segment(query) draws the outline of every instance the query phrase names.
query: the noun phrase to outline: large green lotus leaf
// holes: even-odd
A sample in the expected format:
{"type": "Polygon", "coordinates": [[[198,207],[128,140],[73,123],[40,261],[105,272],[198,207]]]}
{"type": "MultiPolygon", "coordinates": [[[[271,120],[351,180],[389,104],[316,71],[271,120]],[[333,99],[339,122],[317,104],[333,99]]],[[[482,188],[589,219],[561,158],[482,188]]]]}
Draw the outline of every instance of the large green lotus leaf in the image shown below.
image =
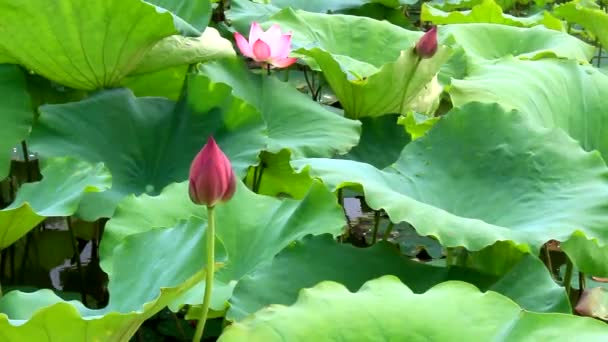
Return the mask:
{"type": "Polygon", "coordinates": [[[470,281],[483,290],[495,290],[500,285],[502,292],[527,310],[541,312],[557,312],[570,313],[571,309],[564,289],[556,284],[541,261],[531,255],[524,257],[513,269],[498,276],[491,276],[459,267],[437,267],[413,261],[403,255],[390,243],[380,242],[368,248],[357,248],[350,245],[338,243],[327,235],[315,237],[308,237],[288,247],[275,258],[272,263],[266,264],[239,282],[230,301],[231,305],[226,317],[230,320],[238,321],[270,304],[291,305],[296,299],[300,289],[311,287],[321,281],[330,280],[344,284],[350,290],[355,291],[366,281],[388,274],[396,276],[416,293],[422,293],[438,283],[448,280],[465,280],[470,281]],[[515,286],[520,283],[526,286],[515,286]]]}
{"type": "Polygon", "coordinates": [[[520,27],[529,27],[539,25],[543,25],[548,28],[560,31],[564,28],[561,21],[547,12],[540,12],[528,17],[517,17],[503,13],[503,9],[493,0],[483,0],[481,3],[466,11],[453,11],[447,12],[434,7],[428,3],[423,3],[420,16],[422,21],[428,21],[438,25],[447,24],[480,23],[492,23],[520,27]]]}
{"type": "MultiPolygon", "coordinates": [[[[6,342],[34,341],[129,341],[143,321],[162,309],[173,299],[204,277],[205,257],[205,223],[198,218],[193,217],[170,229],[156,229],[127,237],[114,248],[115,263],[108,287],[110,294],[110,301],[107,307],[99,310],[86,309],[80,302],[74,301],[66,302],[47,289],[32,293],[10,292],[0,300],[0,337],[6,342]]],[[[226,259],[226,254],[221,241],[216,240],[216,267],[220,267],[226,259]]]]}
{"type": "Polygon", "coordinates": [[[144,57],[137,67],[131,74],[134,75],[152,72],[172,67],[186,64],[190,64],[228,57],[236,55],[234,50],[230,41],[220,36],[218,31],[215,28],[207,27],[200,37],[185,37],[176,35],[165,38],[155,45],[144,57]]]}
{"type": "Polygon", "coordinates": [[[496,102],[508,109],[517,109],[530,117],[537,123],[551,128],[558,127],[564,130],[581,144],[588,151],[599,150],[607,161],[608,154],[608,135],[603,133],[608,121],[608,76],[589,66],[581,66],[576,61],[554,60],[523,61],[508,57],[497,61],[469,65],[468,75],[462,80],[453,80],[450,94],[454,106],[461,106],[471,101],[496,102]]]}
{"type": "MultiPolygon", "coordinates": [[[[288,244],[308,234],[317,234],[330,233],[334,235],[340,234],[345,224],[343,212],[334,195],[316,181],[302,200],[280,199],[255,194],[239,181],[235,196],[230,201],[216,208],[217,236],[222,240],[228,255],[228,262],[218,273],[217,294],[213,306],[221,308],[230,295],[233,281],[238,280],[261,264],[270,260],[288,244]]],[[[113,274],[116,263],[116,256],[112,253],[113,247],[128,236],[157,227],[166,227],[175,225],[179,220],[192,216],[205,217],[205,208],[191,204],[188,195],[188,182],[168,186],[159,196],[153,196],[127,197],[118,207],[114,216],[107,224],[100,248],[102,268],[109,274],[113,274]]],[[[175,305],[187,303],[201,304],[203,285],[202,282],[175,305]]]]}
{"type": "Polygon", "coordinates": [[[358,145],[349,151],[350,152],[340,158],[364,162],[370,164],[380,169],[388,166],[397,160],[404,146],[410,142],[411,138],[406,132],[403,126],[397,124],[397,115],[386,115],[381,117],[369,118],[361,118],[362,126],[362,131],[361,138],[358,145]]]}
{"type": "Polygon", "coordinates": [[[181,32],[193,35],[200,34],[180,19],[157,7],[140,0],[111,1],[67,0],[52,1],[34,0],[17,4],[9,0],[2,0],[0,3],[3,25],[0,29],[0,45],[15,61],[36,73],[64,85],[79,89],[90,90],[117,85],[122,78],[134,70],[146,53],[161,39],[181,32]]]}
{"type": "Polygon", "coordinates": [[[231,0],[230,9],[225,12],[227,17],[230,21],[232,26],[235,30],[247,35],[250,29],[251,22],[259,22],[259,23],[267,21],[269,17],[281,10],[281,9],[270,4],[259,3],[248,0],[231,0]]]}
{"type": "Polygon", "coordinates": [[[529,28],[522,28],[504,25],[481,23],[461,24],[441,26],[438,31],[439,35],[439,41],[450,46],[461,46],[472,61],[468,64],[474,65],[481,59],[496,59],[508,56],[512,56],[522,59],[538,59],[546,57],[555,57],[573,59],[583,62],[589,61],[595,53],[594,47],[564,32],[560,32],[540,26],[529,28]]]}
{"type": "Polygon", "coordinates": [[[23,73],[17,66],[11,65],[0,65],[0,92],[3,96],[2,104],[0,107],[0,137],[0,181],[9,175],[11,161],[10,154],[11,149],[27,136],[33,119],[33,113],[30,96],[27,91],[25,78],[23,73]]]}
{"type": "Polygon", "coordinates": [[[15,200],[6,208],[0,211],[0,250],[12,244],[41,222],[46,217],[54,217],[69,216],[76,212],[81,199],[84,194],[98,192],[106,190],[111,187],[111,176],[103,164],[99,163],[95,165],[71,158],[53,158],[43,162],[41,173],[44,177],[41,181],[34,183],[27,183],[22,185],[17,193],[15,200]]]}
{"type": "MultiPolygon", "coordinates": [[[[608,240],[607,231],[608,169],[599,154],[586,152],[578,144],[559,129],[548,129],[537,125],[525,115],[515,111],[506,112],[496,104],[471,103],[453,110],[444,117],[424,136],[407,145],[394,165],[382,171],[366,164],[343,160],[305,159],[291,162],[297,167],[310,169],[311,176],[320,178],[332,189],[355,185],[362,186],[369,206],[375,210],[384,209],[393,223],[410,222],[421,235],[433,235],[446,247],[463,246],[473,252],[501,240],[511,240],[518,244],[529,244],[534,253],[548,240],[566,241],[577,230],[604,243],[608,240]]],[[[594,260],[594,267],[603,268],[604,260],[594,260]]]]}
{"type": "Polygon", "coordinates": [[[344,285],[328,281],[322,282],[311,288],[302,290],[292,306],[272,305],[226,328],[218,341],[224,342],[237,341],[305,341],[328,340],[357,341],[362,340],[421,341],[425,340],[446,341],[457,339],[476,341],[505,340],[509,341],[568,340],[602,340],[608,336],[608,327],[603,323],[591,319],[556,313],[534,313],[524,310],[510,299],[494,292],[482,293],[471,284],[458,281],[449,281],[435,286],[423,294],[416,294],[393,276],[385,276],[365,283],[358,292],[352,293],[344,285]]]}
{"type": "Polygon", "coordinates": [[[386,22],[375,20],[370,18],[345,15],[330,15],[297,11],[287,8],[270,17],[265,25],[268,26],[272,23],[279,24],[284,31],[292,31],[292,42],[295,49],[303,48],[309,50],[316,47],[328,52],[337,58],[344,69],[363,76],[369,76],[369,70],[374,70],[388,63],[393,62],[401,55],[401,51],[412,48],[423,33],[404,29],[386,22]]]}
{"type": "Polygon", "coordinates": [[[164,97],[177,102],[182,94],[183,87],[187,77],[190,65],[185,64],[167,68],[158,71],[125,77],[119,86],[131,89],[137,97],[145,97],[149,96],[158,97],[164,97]]]}
{"type": "Polygon", "coordinates": [[[559,5],[554,8],[554,14],[559,17],[576,24],[580,25],[597,37],[603,47],[608,46],[608,15],[596,2],[588,0],[575,0],[565,4],[559,5]]]}
{"type": "Polygon", "coordinates": [[[329,15],[297,11],[287,8],[270,17],[266,25],[273,23],[279,24],[284,30],[293,32],[293,44],[297,55],[305,57],[305,61],[314,69],[322,70],[325,77],[344,109],[345,116],[354,119],[367,116],[379,116],[391,113],[405,113],[409,105],[438,72],[439,68],[449,57],[449,49],[441,47],[433,58],[420,60],[412,48],[423,33],[403,29],[386,21],[380,21],[369,18],[345,15],[329,15]]]}
{"type": "Polygon", "coordinates": [[[411,5],[415,4],[417,0],[273,0],[269,3],[282,9],[283,8],[290,7],[294,9],[300,9],[311,12],[325,13],[330,12],[337,12],[360,7],[369,3],[378,3],[387,7],[396,8],[406,4],[411,5]]]}
{"type": "Polygon", "coordinates": [[[212,12],[212,0],[199,0],[195,1],[185,0],[147,0],[145,1],[170,11],[184,20],[194,27],[200,30],[204,29],[208,25],[212,12]]]}
{"type": "Polygon", "coordinates": [[[376,117],[392,113],[405,114],[412,106],[425,88],[432,80],[443,64],[450,56],[451,50],[442,46],[432,58],[420,59],[412,48],[407,49],[393,62],[387,63],[375,72],[368,75],[362,75],[342,64],[328,52],[317,48],[309,50],[297,50],[302,54],[312,57],[324,73],[325,78],[332,88],[344,110],[345,116],[356,119],[364,117],[376,117]]]}
{"type": "Polygon", "coordinates": [[[267,125],[267,134],[269,138],[267,150],[274,153],[286,148],[290,149],[294,157],[328,157],[338,154],[344,154],[359,141],[360,124],[333,113],[289,85],[273,77],[251,73],[242,62],[235,58],[218,61],[201,65],[199,70],[214,82],[228,84],[232,89],[234,95],[246,101],[255,107],[263,115],[267,125]]]}
{"type": "Polygon", "coordinates": [[[119,201],[129,194],[158,194],[168,183],[186,181],[192,159],[205,143],[208,136],[213,135],[229,158],[238,177],[245,175],[247,168],[256,162],[258,153],[266,146],[265,125],[261,116],[254,108],[231,95],[231,89],[226,85],[211,82],[208,78],[198,75],[190,78],[187,99],[178,103],[162,98],[137,98],[127,89],[117,89],[100,92],[81,102],[56,105],[41,106],[41,115],[31,137],[31,147],[34,151],[51,156],[74,155],[91,162],[104,162],[114,176],[112,189],[102,193],[87,196],[79,212],[82,217],[90,221],[100,217],[110,217],[119,201]]]}

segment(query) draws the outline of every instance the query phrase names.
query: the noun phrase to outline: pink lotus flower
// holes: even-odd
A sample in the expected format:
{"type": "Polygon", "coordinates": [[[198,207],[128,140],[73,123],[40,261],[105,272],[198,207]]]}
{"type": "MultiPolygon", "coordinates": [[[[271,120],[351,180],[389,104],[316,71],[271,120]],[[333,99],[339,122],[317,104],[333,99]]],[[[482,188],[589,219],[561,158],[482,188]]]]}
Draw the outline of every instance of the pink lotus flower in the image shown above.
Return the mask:
{"type": "Polygon", "coordinates": [[[208,142],[196,156],[191,165],[189,179],[189,195],[191,200],[196,204],[212,207],[218,203],[227,201],[234,195],[236,186],[236,179],[230,161],[217,145],[213,137],[209,137],[208,142]]]}
{"type": "Polygon", "coordinates": [[[238,47],[244,56],[251,58],[257,62],[270,64],[276,67],[281,68],[287,67],[296,62],[297,58],[289,58],[288,56],[291,50],[291,33],[282,34],[280,28],[277,24],[272,25],[265,33],[257,22],[253,22],[250,28],[249,40],[246,39],[239,33],[235,31],[234,36],[238,47]]]}
{"type": "Polygon", "coordinates": [[[438,47],[437,38],[437,29],[434,25],[430,30],[425,33],[416,44],[415,50],[417,54],[420,58],[429,58],[433,57],[436,52],[438,47]]]}

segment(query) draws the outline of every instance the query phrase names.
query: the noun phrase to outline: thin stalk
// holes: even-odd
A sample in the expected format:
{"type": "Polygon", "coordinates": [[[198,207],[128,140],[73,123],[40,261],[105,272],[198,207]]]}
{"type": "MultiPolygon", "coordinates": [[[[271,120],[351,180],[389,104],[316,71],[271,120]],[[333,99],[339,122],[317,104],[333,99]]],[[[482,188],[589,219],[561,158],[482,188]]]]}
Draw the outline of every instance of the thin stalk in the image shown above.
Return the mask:
{"type": "Polygon", "coordinates": [[[30,183],[33,179],[31,172],[29,156],[29,152],[25,141],[22,141],[21,144],[25,164],[26,172],[26,181],[30,183]]]}
{"type": "Polygon", "coordinates": [[[405,103],[406,98],[409,85],[414,75],[414,74],[418,67],[422,59],[418,56],[412,72],[408,77],[404,87],[406,87],[403,93],[399,109],[399,114],[403,114],[403,110],[405,103]]]}
{"type": "Polygon", "coordinates": [[[380,211],[375,211],[374,214],[374,225],[372,239],[372,245],[376,243],[378,230],[379,225],[380,221],[380,211]]]}
{"type": "Polygon", "coordinates": [[[251,187],[252,185],[252,189],[255,193],[256,182],[258,177],[259,168],[258,166],[254,166],[254,169],[252,182],[251,187]]]}
{"type": "Polygon", "coordinates": [[[211,295],[214,276],[214,258],[215,216],[214,207],[207,207],[207,214],[208,222],[206,238],[206,243],[207,247],[206,254],[207,268],[202,313],[195,330],[195,334],[192,341],[195,342],[199,342],[202,338],[204,329],[208,314],[211,295]]]}
{"type": "Polygon", "coordinates": [[[66,221],[68,228],[69,233],[74,255],[76,262],[80,280],[80,291],[81,299],[82,303],[86,306],[85,279],[81,261],[80,259],[80,255],[77,244],[77,241],[73,230],[71,218],[66,216],[66,221]]]}
{"type": "Polygon", "coordinates": [[[586,286],[586,280],[585,275],[584,273],[579,271],[578,273],[579,291],[579,296],[583,294],[582,293],[584,290],[586,286]]]}
{"type": "Polygon", "coordinates": [[[179,319],[175,313],[171,312],[172,315],[174,319],[176,325],[176,329],[180,336],[181,336],[181,340],[185,340],[186,339],[186,335],[184,330],[181,324],[179,319]]]}
{"type": "Polygon", "coordinates": [[[271,68],[270,64],[267,64],[266,66],[267,72],[267,76],[270,76],[271,74],[271,68]]]}
{"type": "Polygon", "coordinates": [[[449,266],[453,264],[454,255],[453,254],[453,248],[447,247],[446,250],[446,266],[449,266]]]}
{"type": "Polygon", "coordinates": [[[547,242],[544,246],[545,259],[546,265],[552,277],[553,277],[553,268],[550,253],[549,246],[547,242]]]}
{"type": "Polygon", "coordinates": [[[566,265],[566,269],[564,279],[564,284],[565,290],[568,296],[570,295],[571,289],[571,280],[573,272],[573,264],[572,262],[568,257],[566,265]]]}
{"type": "Polygon", "coordinates": [[[386,230],[383,236],[383,240],[387,241],[390,236],[391,233],[394,227],[394,223],[392,222],[391,221],[388,225],[386,230]]]}
{"type": "Polygon", "coordinates": [[[264,164],[262,163],[260,163],[259,167],[259,171],[257,175],[257,179],[254,179],[253,191],[256,193],[259,193],[259,191],[261,184],[264,168],[264,164]]]}
{"type": "MultiPolygon", "coordinates": [[[[0,273],[0,298],[2,298],[3,294],[1,282],[1,280],[3,273],[0,273]]],[[[0,265],[2,265],[2,250],[0,250],[0,265]]],[[[3,271],[3,267],[0,267],[0,271],[3,271]]]]}
{"type": "Polygon", "coordinates": [[[316,100],[317,93],[315,92],[314,71],[313,74],[312,81],[310,78],[309,80],[307,69],[304,69],[304,77],[308,87],[311,94],[312,99],[316,102],[317,98],[316,100]]]}

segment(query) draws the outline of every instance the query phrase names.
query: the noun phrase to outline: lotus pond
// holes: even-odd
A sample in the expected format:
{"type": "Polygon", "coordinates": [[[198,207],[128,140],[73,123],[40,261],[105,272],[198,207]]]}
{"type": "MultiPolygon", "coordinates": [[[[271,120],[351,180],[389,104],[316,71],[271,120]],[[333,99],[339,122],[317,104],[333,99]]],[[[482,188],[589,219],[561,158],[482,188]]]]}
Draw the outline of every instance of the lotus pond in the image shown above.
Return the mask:
{"type": "Polygon", "coordinates": [[[304,0],[56,0],[0,1],[0,342],[191,341],[608,341],[608,57],[608,15],[605,0],[550,1],[546,0],[304,0]]]}

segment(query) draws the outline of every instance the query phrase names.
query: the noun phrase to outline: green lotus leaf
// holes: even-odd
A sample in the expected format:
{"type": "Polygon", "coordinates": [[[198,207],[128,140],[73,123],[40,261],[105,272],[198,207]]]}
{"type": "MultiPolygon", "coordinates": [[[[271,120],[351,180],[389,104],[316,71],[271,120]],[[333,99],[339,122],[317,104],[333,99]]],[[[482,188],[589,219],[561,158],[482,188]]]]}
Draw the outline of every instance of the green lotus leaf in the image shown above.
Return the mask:
{"type": "MultiPolygon", "coordinates": [[[[106,308],[96,310],[85,308],[80,302],[74,301],[66,302],[49,290],[40,290],[30,294],[13,290],[0,299],[0,337],[7,342],[30,341],[113,341],[124,342],[129,341],[143,321],[149,318],[162,309],[172,300],[204,277],[205,257],[205,223],[198,218],[193,217],[169,229],[156,229],[127,237],[115,246],[114,253],[116,260],[108,287],[110,294],[110,302],[106,308]]],[[[216,239],[216,258],[219,268],[226,259],[226,253],[221,242],[216,239]]]]}
{"type": "Polygon", "coordinates": [[[360,123],[344,118],[326,109],[289,85],[275,78],[264,75],[257,75],[249,71],[244,64],[237,59],[225,59],[225,60],[207,63],[199,67],[200,72],[214,82],[227,84],[232,88],[234,96],[245,100],[263,114],[267,126],[268,144],[267,151],[276,153],[285,148],[290,149],[294,157],[328,157],[338,154],[343,154],[356,144],[359,138],[360,123]]]}
{"type": "Polygon", "coordinates": [[[563,23],[558,19],[547,12],[540,12],[528,17],[518,17],[503,13],[503,9],[493,0],[483,0],[480,4],[473,6],[471,10],[463,11],[453,11],[447,12],[434,7],[428,3],[424,3],[421,8],[421,20],[430,22],[441,25],[446,24],[479,23],[492,23],[520,27],[530,27],[538,25],[543,25],[548,28],[559,31],[563,30],[563,23]]]}
{"type": "Polygon", "coordinates": [[[170,11],[184,20],[197,29],[202,30],[208,25],[212,12],[212,0],[199,0],[195,1],[183,0],[147,0],[145,1],[170,11]]]}
{"type": "Polygon", "coordinates": [[[281,10],[281,9],[270,4],[266,4],[255,2],[248,0],[231,0],[230,10],[226,11],[226,15],[235,30],[240,32],[247,36],[252,22],[256,22],[261,23],[267,21],[269,17],[281,10]]]}
{"type": "MultiPolygon", "coordinates": [[[[261,264],[270,260],[288,244],[308,234],[319,234],[330,233],[334,235],[340,234],[345,224],[342,208],[338,205],[335,196],[316,181],[302,200],[285,199],[281,200],[253,193],[239,181],[235,195],[230,201],[216,208],[217,235],[225,247],[228,257],[227,263],[217,274],[217,283],[214,287],[214,308],[221,309],[231,293],[231,289],[238,280],[261,264]]],[[[132,196],[128,197],[120,203],[113,218],[107,223],[100,249],[102,268],[110,275],[115,273],[116,257],[112,251],[114,247],[127,237],[157,227],[169,227],[190,216],[205,217],[205,211],[203,207],[193,205],[188,196],[188,182],[170,185],[158,196],[143,195],[139,197],[132,196]]],[[[201,283],[176,302],[175,307],[185,304],[200,304],[204,285],[201,283]]]]}
{"type": "Polygon", "coordinates": [[[468,281],[485,290],[498,290],[528,310],[542,312],[557,312],[570,313],[571,309],[564,289],[555,283],[540,260],[529,254],[516,263],[514,267],[497,276],[481,273],[460,267],[438,267],[413,261],[403,255],[390,243],[380,242],[366,249],[338,243],[327,235],[314,237],[310,236],[288,247],[275,257],[272,263],[266,264],[241,280],[235,289],[226,318],[238,321],[271,304],[291,305],[297,298],[298,293],[301,289],[311,287],[321,281],[329,280],[344,284],[350,291],[355,291],[366,281],[385,275],[395,275],[416,293],[422,293],[438,283],[448,280],[459,280],[468,281]]]}
{"type": "Polygon", "coordinates": [[[324,281],[311,288],[301,290],[297,300],[292,306],[272,305],[226,328],[218,341],[263,341],[370,340],[379,338],[400,341],[414,341],[430,338],[439,341],[447,341],[456,338],[467,340],[507,340],[512,341],[553,339],[558,340],[600,340],[608,336],[608,326],[593,319],[553,313],[534,313],[524,310],[510,299],[494,292],[482,293],[472,285],[458,281],[449,281],[435,286],[423,294],[416,294],[393,276],[384,276],[367,282],[355,293],[350,292],[345,286],[335,282],[324,281]]]}
{"type": "Polygon", "coordinates": [[[542,26],[537,26],[530,28],[524,28],[502,25],[482,23],[474,24],[462,24],[441,26],[438,31],[440,42],[453,48],[462,47],[471,61],[468,63],[467,67],[473,67],[480,62],[479,59],[496,59],[513,56],[520,59],[539,59],[547,57],[553,57],[573,59],[582,62],[588,62],[596,52],[594,47],[566,33],[548,29],[542,26]]]}
{"type": "Polygon", "coordinates": [[[117,89],[100,92],[80,102],[57,105],[46,105],[40,108],[41,114],[38,124],[32,132],[30,145],[33,150],[45,156],[73,155],[93,163],[103,161],[113,175],[113,186],[109,191],[85,196],[78,214],[91,222],[99,217],[110,217],[119,201],[127,195],[145,193],[157,195],[168,183],[186,181],[192,159],[205,143],[208,136],[213,135],[229,158],[238,177],[244,176],[249,165],[256,164],[257,156],[266,145],[265,125],[261,116],[255,109],[232,95],[229,86],[212,82],[203,75],[189,77],[188,98],[178,103],[162,98],[137,98],[127,89],[117,89]]]}
{"type": "Polygon", "coordinates": [[[11,148],[18,144],[22,140],[26,137],[29,132],[33,119],[33,113],[30,96],[27,91],[25,79],[23,72],[17,67],[13,65],[0,65],[0,91],[3,95],[3,103],[0,109],[0,136],[0,181],[8,176],[11,162],[10,155],[11,148]]]}
{"type": "Polygon", "coordinates": [[[388,166],[397,160],[403,148],[411,139],[402,126],[397,124],[397,115],[387,115],[379,117],[371,118],[367,117],[361,119],[362,125],[362,131],[361,138],[358,145],[349,151],[349,153],[340,157],[345,159],[365,162],[378,168],[383,168],[388,166]]]}
{"type": "Polygon", "coordinates": [[[71,158],[52,158],[43,162],[41,172],[44,178],[39,182],[22,184],[12,204],[0,211],[0,250],[7,247],[24,235],[47,217],[54,217],[69,216],[75,213],[82,198],[85,194],[101,192],[111,187],[111,177],[107,169],[102,163],[92,164],[71,158]]]}
{"type": "MultiPolygon", "coordinates": [[[[413,225],[419,234],[435,236],[446,248],[462,246],[473,252],[502,240],[509,240],[519,244],[528,244],[536,254],[542,244],[550,240],[566,241],[579,229],[589,238],[598,238],[604,245],[608,238],[605,228],[608,196],[608,169],[599,154],[586,152],[560,129],[548,129],[537,125],[525,115],[516,111],[505,112],[498,104],[469,103],[448,113],[424,136],[407,145],[398,160],[391,166],[382,171],[366,164],[350,161],[322,159],[304,159],[291,162],[299,169],[306,168],[313,177],[319,177],[332,189],[358,185],[363,188],[367,204],[375,210],[384,209],[394,223],[405,221],[413,225]]],[[[600,269],[605,268],[604,260],[595,259],[589,267],[600,269]]]]}
{"type": "Polygon", "coordinates": [[[77,89],[91,90],[118,85],[121,79],[134,70],[145,55],[157,42],[166,37],[180,33],[191,35],[199,35],[200,33],[167,11],[140,0],[129,0],[112,2],[81,0],[63,0],[50,2],[43,0],[35,0],[17,4],[9,0],[1,0],[0,11],[3,15],[3,25],[0,31],[0,51],[5,51],[8,57],[32,71],[58,83],[77,89]]]}
{"type": "Polygon", "coordinates": [[[186,81],[190,67],[187,63],[153,72],[129,76],[123,79],[120,85],[131,90],[138,97],[164,97],[177,102],[182,94],[183,86],[186,81]]]}
{"type": "Polygon", "coordinates": [[[165,38],[155,45],[144,57],[137,67],[131,74],[134,75],[152,72],[172,67],[186,64],[190,64],[228,57],[235,56],[235,52],[230,41],[221,37],[216,29],[209,27],[198,37],[185,37],[176,35],[165,38]]]}
{"type": "Polygon", "coordinates": [[[608,14],[595,2],[587,0],[575,0],[564,4],[558,5],[554,8],[554,14],[558,17],[566,20],[569,22],[580,25],[593,34],[600,42],[602,46],[608,46],[608,14]]]}
{"type": "Polygon", "coordinates": [[[532,118],[536,123],[550,128],[559,127],[575,139],[588,151],[599,150],[608,161],[608,135],[601,133],[608,120],[608,76],[589,66],[581,66],[576,61],[556,60],[523,61],[509,57],[497,61],[470,65],[467,76],[462,80],[453,80],[450,93],[454,106],[461,106],[471,101],[496,102],[507,109],[516,109],[532,118]]]}

